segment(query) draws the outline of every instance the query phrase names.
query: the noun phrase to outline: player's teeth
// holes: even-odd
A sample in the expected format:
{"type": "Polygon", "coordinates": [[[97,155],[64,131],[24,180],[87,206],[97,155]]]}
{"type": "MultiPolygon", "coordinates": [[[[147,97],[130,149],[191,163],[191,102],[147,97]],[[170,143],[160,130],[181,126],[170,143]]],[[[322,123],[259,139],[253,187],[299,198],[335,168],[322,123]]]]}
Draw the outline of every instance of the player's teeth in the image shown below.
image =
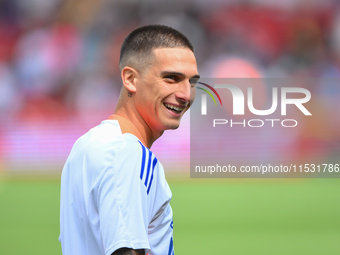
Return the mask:
{"type": "Polygon", "coordinates": [[[173,105],[165,104],[164,104],[168,109],[178,111],[176,112],[181,112],[182,110],[182,109],[173,105]]]}

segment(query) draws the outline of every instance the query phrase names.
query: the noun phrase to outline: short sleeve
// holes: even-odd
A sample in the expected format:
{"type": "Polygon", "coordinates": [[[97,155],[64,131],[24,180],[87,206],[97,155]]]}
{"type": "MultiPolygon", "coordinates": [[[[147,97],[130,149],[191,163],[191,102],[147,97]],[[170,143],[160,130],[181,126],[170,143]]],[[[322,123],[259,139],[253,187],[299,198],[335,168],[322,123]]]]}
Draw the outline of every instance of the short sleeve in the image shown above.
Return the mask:
{"type": "Polygon", "coordinates": [[[135,249],[145,249],[148,253],[150,249],[148,238],[148,208],[147,195],[145,191],[145,187],[142,183],[139,177],[142,161],[142,153],[141,146],[136,142],[127,142],[120,148],[115,150],[112,165],[108,168],[100,181],[97,198],[99,214],[100,230],[102,237],[103,245],[106,255],[110,255],[116,250],[123,247],[135,249]]]}

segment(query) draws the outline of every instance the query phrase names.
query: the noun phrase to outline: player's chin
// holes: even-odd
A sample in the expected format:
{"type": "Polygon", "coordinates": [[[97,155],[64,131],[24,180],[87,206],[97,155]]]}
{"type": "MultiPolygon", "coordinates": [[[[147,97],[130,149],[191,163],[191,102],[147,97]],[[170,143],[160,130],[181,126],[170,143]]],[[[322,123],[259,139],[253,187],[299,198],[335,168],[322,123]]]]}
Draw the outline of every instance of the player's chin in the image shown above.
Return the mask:
{"type": "Polygon", "coordinates": [[[170,120],[165,123],[164,124],[166,130],[173,130],[177,129],[180,125],[180,119],[173,119],[171,120],[170,120]]]}

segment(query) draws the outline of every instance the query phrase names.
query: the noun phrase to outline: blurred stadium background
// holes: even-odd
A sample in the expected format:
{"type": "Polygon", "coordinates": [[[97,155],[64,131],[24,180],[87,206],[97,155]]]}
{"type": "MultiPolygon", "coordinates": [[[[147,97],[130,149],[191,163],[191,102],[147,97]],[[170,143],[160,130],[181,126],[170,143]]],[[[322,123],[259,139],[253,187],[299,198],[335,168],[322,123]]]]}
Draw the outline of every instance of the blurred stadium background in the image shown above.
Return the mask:
{"type": "MultiPolygon", "coordinates": [[[[155,23],[169,25],[185,33],[194,43],[201,77],[229,76],[236,77],[291,77],[340,78],[340,2],[336,0],[289,0],[281,1],[259,0],[195,0],[154,1],[122,0],[0,0],[0,254],[62,254],[58,239],[59,195],[59,178],[63,164],[75,140],[90,128],[98,124],[112,113],[121,86],[118,68],[119,48],[125,36],[137,26],[155,23]]],[[[340,254],[340,187],[338,179],[260,180],[189,180],[189,139],[190,123],[188,115],[179,130],[166,133],[152,148],[165,167],[174,196],[176,254],[183,254],[297,254],[340,254]]],[[[301,159],[317,157],[327,163],[339,161],[340,147],[340,84],[313,88],[313,96],[321,101],[316,105],[331,115],[305,123],[287,147],[287,153],[301,159]]],[[[266,135],[252,138],[251,143],[260,141],[274,139],[266,135]]]]}

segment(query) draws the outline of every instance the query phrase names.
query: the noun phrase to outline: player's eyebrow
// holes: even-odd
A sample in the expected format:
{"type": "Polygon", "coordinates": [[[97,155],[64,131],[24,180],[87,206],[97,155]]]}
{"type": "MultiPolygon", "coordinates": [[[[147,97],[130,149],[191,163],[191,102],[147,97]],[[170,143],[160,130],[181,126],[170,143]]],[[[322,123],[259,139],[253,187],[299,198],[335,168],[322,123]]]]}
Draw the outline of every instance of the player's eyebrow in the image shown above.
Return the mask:
{"type": "Polygon", "coordinates": [[[196,74],[198,75],[195,75],[189,79],[195,79],[199,80],[200,79],[200,75],[196,74]]]}
{"type": "Polygon", "coordinates": [[[175,75],[184,77],[186,76],[182,73],[174,71],[162,71],[161,74],[161,76],[171,75],[175,75]]]}
{"type": "MultiPolygon", "coordinates": [[[[172,71],[162,71],[161,74],[161,76],[172,75],[176,75],[178,76],[185,77],[185,74],[181,73],[182,72],[172,71]]],[[[200,79],[200,75],[197,74],[189,78],[192,79],[198,79],[196,80],[200,79]]]]}

